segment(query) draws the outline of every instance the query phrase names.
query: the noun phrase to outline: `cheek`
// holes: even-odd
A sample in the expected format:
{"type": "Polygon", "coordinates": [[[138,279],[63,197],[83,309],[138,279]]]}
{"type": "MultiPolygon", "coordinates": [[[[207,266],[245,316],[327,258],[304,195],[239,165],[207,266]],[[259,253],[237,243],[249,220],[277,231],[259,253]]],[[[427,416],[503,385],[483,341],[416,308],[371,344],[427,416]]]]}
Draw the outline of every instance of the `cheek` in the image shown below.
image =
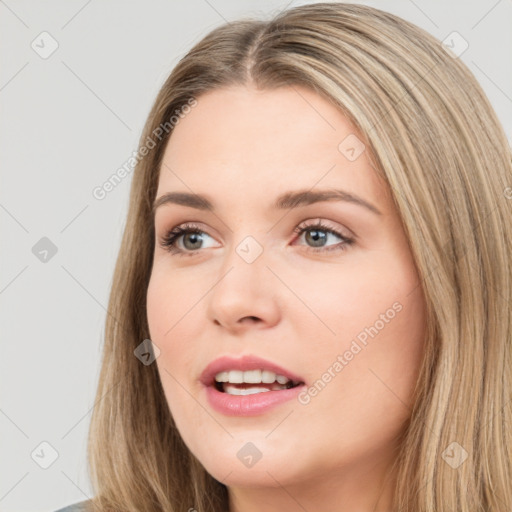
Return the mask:
{"type": "Polygon", "coordinates": [[[170,272],[163,264],[156,264],[152,272],[147,292],[147,317],[152,340],[156,343],[158,338],[167,345],[186,322],[188,314],[195,312],[195,307],[201,295],[199,280],[187,278],[183,279],[179,272],[174,271],[170,272]]]}
{"type": "MultiPolygon", "coordinates": [[[[355,337],[367,328],[379,321],[381,314],[391,318],[398,317],[395,311],[411,301],[410,293],[416,285],[416,277],[394,261],[390,255],[387,262],[384,258],[359,260],[342,265],[320,267],[314,272],[302,273],[300,279],[294,279],[294,292],[308,306],[311,314],[302,314],[302,327],[316,330],[321,342],[332,344],[355,337]]],[[[304,313],[306,308],[291,298],[292,303],[296,305],[289,311],[292,315],[300,310],[304,313]]],[[[289,275],[288,282],[292,282],[293,275],[289,275]]]]}
{"type": "Polygon", "coordinates": [[[147,315],[151,340],[159,347],[160,354],[156,362],[169,407],[177,424],[184,417],[199,414],[195,400],[191,399],[189,393],[196,394],[202,387],[198,380],[201,362],[207,349],[203,344],[207,302],[205,298],[204,282],[200,279],[190,279],[190,276],[180,276],[180,272],[174,272],[171,278],[158,270],[151,277],[147,293],[147,315]]]}
{"type": "Polygon", "coordinates": [[[325,387],[330,388],[329,392],[322,391],[323,397],[317,401],[318,406],[325,400],[325,407],[337,400],[361,412],[363,407],[371,416],[371,410],[384,412],[387,407],[393,408],[400,417],[408,410],[404,404],[411,404],[413,391],[423,356],[426,306],[417,275],[413,266],[395,253],[372,263],[348,270],[344,268],[330,274],[319,281],[323,286],[316,286],[311,281],[302,283],[300,293],[307,298],[318,320],[310,315],[299,324],[302,334],[299,338],[303,344],[303,352],[309,351],[312,370],[310,377],[314,380],[329,382],[325,387]],[[311,342],[315,339],[315,350],[311,353],[311,342]],[[330,377],[329,372],[336,377],[330,377]]]}
{"type": "Polygon", "coordinates": [[[171,279],[157,268],[152,274],[147,291],[147,315],[150,337],[160,350],[160,354],[156,361],[164,390],[171,410],[175,407],[180,410],[184,407],[189,407],[191,402],[183,387],[188,389],[191,378],[191,369],[197,368],[197,355],[201,350],[199,344],[201,329],[199,322],[192,321],[195,315],[202,314],[202,304],[197,302],[201,295],[200,290],[195,290],[189,279],[185,283],[181,283],[179,273],[175,273],[171,279]]]}
{"type": "MultiPolygon", "coordinates": [[[[339,457],[344,450],[345,455],[357,457],[365,450],[371,452],[392,443],[408,419],[413,402],[413,393],[423,355],[424,307],[419,287],[413,294],[406,282],[401,288],[396,281],[393,285],[367,288],[368,295],[350,294],[353,289],[348,286],[342,296],[348,306],[341,302],[339,307],[335,308],[327,301],[321,305],[325,306],[324,319],[337,335],[316,336],[314,350],[309,346],[308,362],[314,370],[310,372],[310,386],[308,394],[302,396],[304,406],[300,409],[302,423],[317,433],[322,432],[322,439],[331,441],[318,447],[326,459],[339,457]],[[348,444],[331,454],[328,448],[340,443],[340,434],[348,444]]],[[[303,336],[302,341],[307,344],[307,336],[303,336]]]]}
{"type": "Polygon", "coordinates": [[[162,312],[165,307],[162,303],[161,299],[163,296],[161,290],[161,286],[155,284],[155,280],[152,275],[149,283],[147,292],[146,301],[147,318],[150,334],[150,338],[154,341],[156,341],[157,334],[161,331],[162,318],[163,318],[162,312]]]}

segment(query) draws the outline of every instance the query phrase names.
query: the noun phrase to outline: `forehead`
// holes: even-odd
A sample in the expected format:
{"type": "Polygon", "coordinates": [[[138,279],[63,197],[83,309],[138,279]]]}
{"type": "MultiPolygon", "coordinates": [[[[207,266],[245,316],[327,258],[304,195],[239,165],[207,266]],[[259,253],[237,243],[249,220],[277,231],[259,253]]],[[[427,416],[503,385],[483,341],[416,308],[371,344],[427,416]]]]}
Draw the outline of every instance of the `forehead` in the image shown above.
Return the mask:
{"type": "Polygon", "coordinates": [[[246,197],[253,194],[269,201],[269,189],[313,188],[317,183],[320,188],[342,187],[365,197],[375,203],[382,190],[382,186],[368,160],[367,151],[363,151],[356,159],[346,157],[347,146],[354,146],[358,152],[363,148],[361,135],[336,106],[321,96],[305,88],[295,86],[263,91],[239,86],[214,90],[198,97],[196,106],[176,124],[165,150],[159,181],[158,194],[173,190],[200,192],[207,190],[212,196],[238,192],[246,197]]]}

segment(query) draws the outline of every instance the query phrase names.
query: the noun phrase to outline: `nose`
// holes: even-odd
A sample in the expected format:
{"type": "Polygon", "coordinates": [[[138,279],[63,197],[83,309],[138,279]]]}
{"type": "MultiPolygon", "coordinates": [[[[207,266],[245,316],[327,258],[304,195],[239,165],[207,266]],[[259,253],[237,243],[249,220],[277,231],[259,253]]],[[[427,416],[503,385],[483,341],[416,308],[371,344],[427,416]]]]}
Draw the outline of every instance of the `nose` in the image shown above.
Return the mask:
{"type": "Polygon", "coordinates": [[[267,261],[265,250],[253,261],[244,259],[243,253],[237,252],[237,246],[233,246],[227,255],[218,278],[209,295],[208,314],[214,324],[234,333],[239,333],[253,327],[262,328],[272,327],[279,322],[280,311],[277,289],[279,283],[266,265],[267,261]]]}

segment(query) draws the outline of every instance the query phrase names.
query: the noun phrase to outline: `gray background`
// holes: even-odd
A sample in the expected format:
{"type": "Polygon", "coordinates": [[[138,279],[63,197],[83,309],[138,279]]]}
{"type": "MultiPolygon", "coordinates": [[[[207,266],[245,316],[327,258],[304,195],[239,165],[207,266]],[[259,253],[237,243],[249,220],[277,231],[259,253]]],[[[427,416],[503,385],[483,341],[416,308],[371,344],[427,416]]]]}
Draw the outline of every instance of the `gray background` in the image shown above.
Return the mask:
{"type": "MultiPolygon", "coordinates": [[[[208,31],[227,20],[247,15],[268,17],[287,7],[311,2],[270,1],[194,0],[186,2],[99,0],[47,1],[0,0],[0,45],[1,159],[0,216],[2,239],[0,286],[1,344],[0,462],[0,511],[48,511],[91,496],[85,457],[87,429],[94,404],[107,304],[113,269],[127,210],[131,173],[101,201],[93,197],[92,190],[107,180],[135,152],[143,124],[159,88],[180,57],[208,31]],[[59,46],[47,59],[39,53],[51,49],[49,36],[39,36],[46,30],[59,46]],[[49,243],[41,238],[47,237],[58,251],[54,254],[37,253],[49,243]],[[52,450],[41,442],[49,443],[59,455],[52,463],[52,450]]],[[[510,142],[512,134],[512,0],[468,1],[387,0],[361,3],[387,10],[419,25],[442,41],[455,30],[470,44],[461,57],[482,85],[501,120],[510,142]]]]}

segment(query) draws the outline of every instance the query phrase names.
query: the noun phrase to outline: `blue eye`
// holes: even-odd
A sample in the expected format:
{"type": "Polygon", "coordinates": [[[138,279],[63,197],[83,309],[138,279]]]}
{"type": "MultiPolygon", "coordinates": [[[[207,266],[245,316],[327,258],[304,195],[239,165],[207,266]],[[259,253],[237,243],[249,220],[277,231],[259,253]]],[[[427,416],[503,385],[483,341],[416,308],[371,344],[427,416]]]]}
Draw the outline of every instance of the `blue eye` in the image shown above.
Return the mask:
{"type": "Polygon", "coordinates": [[[175,227],[170,231],[161,239],[160,244],[164,249],[173,254],[186,255],[191,256],[198,252],[193,249],[204,248],[202,247],[193,247],[184,250],[176,246],[179,238],[193,235],[183,240],[190,240],[192,244],[196,244],[202,241],[202,235],[210,236],[193,224],[186,224],[184,225],[175,227]]]}
{"type": "Polygon", "coordinates": [[[328,235],[333,235],[341,240],[341,242],[333,246],[324,246],[324,245],[309,247],[313,252],[320,252],[336,250],[345,250],[349,246],[354,243],[354,239],[343,235],[334,229],[321,223],[321,221],[318,221],[313,224],[300,225],[295,228],[294,232],[299,234],[300,237],[304,233],[311,233],[309,240],[316,244],[318,242],[326,241],[328,239],[328,235]],[[322,233],[327,233],[327,235],[322,235],[322,233]]]}
{"type": "MultiPolygon", "coordinates": [[[[160,239],[160,246],[172,254],[183,256],[192,256],[198,253],[198,249],[203,249],[203,236],[210,236],[194,224],[186,224],[176,227],[169,231],[165,236],[160,239]],[[184,249],[178,246],[178,242],[180,239],[184,249]],[[193,247],[185,247],[189,242],[193,247]]],[[[346,250],[347,247],[354,243],[354,239],[343,235],[334,229],[327,226],[319,221],[313,224],[297,226],[293,231],[301,237],[303,233],[310,233],[310,235],[305,237],[309,242],[321,245],[311,246],[307,248],[313,252],[322,252],[336,250],[346,250]],[[328,240],[330,234],[342,241],[334,246],[326,246],[322,244],[328,240]]]]}

